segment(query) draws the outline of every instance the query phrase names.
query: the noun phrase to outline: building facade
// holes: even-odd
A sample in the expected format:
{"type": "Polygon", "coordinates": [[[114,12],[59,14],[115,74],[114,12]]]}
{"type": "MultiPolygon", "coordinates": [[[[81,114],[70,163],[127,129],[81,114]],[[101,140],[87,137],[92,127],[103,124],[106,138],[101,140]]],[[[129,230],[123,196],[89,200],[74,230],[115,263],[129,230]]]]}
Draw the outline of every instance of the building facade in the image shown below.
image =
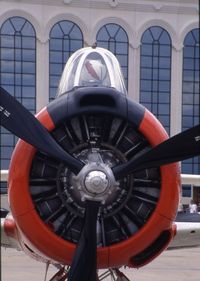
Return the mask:
{"type": "MultiPolygon", "coordinates": [[[[164,126],[170,135],[174,134],[200,123],[199,102],[199,10],[198,0],[184,0],[154,1],[146,0],[142,1],[132,0],[42,0],[26,0],[4,1],[0,0],[0,84],[19,100],[33,113],[37,112],[55,97],[61,73],[67,60],[72,53],[83,46],[91,46],[95,43],[112,51],[117,57],[121,65],[130,98],[141,103],[153,112],[164,126]]],[[[1,169],[6,170],[9,166],[10,157],[17,139],[1,127],[1,169]]],[[[200,157],[182,162],[182,174],[200,174],[200,157]]],[[[185,186],[185,194],[193,193],[191,187],[185,186]]]]}

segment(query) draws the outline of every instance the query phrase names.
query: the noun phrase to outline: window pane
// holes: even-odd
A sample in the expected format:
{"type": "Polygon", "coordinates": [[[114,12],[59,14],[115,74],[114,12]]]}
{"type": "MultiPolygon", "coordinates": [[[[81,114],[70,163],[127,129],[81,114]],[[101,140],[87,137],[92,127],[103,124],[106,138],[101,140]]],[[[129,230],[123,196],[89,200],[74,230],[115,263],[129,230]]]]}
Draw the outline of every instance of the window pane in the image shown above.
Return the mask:
{"type": "Polygon", "coordinates": [[[128,85],[128,38],[127,34],[123,28],[120,25],[116,24],[106,24],[98,31],[96,39],[99,47],[105,48],[111,51],[117,58],[121,66],[125,81],[126,87],[127,89],[128,85]]]}
{"type": "Polygon", "coordinates": [[[160,57],[159,64],[159,68],[161,68],[170,69],[171,63],[171,56],[169,57],[165,58],[167,57],[160,57]]]}
{"type": "Polygon", "coordinates": [[[168,92],[163,92],[159,91],[159,101],[162,103],[168,103],[169,105],[170,101],[170,94],[169,96],[168,92]]]}
{"type": "Polygon", "coordinates": [[[169,57],[171,54],[171,46],[169,45],[161,45],[160,47],[160,51],[162,54],[162,56],[166,57],[164,56],[169,57]]]}
{"type": "MultiPolygon", "coordinates": [[[[31,61],[29,62],[35,61],[35,57],[36,53],[35,55],[35,50],[26,50],[28,49],[22,51],[22,60],[25,61],[31,61]]],[[[21,59],[20,57],[19,59],[21,59]]]]}
{"type": "Polygon", "coordinates": [[[61,76],[61,74],[68,59],[72,54],[74,52],[79,49],[83,47],[83,36],[81,31],[79,27],[74,23],[70,21],[64,20],[66,21],[61,21],[55,24],[52,29],[50,33],[49,50],[50,61],[49,62],[49,98],[50,100],[54,99],[57,91],[57,87],[61,76]]]}
{"type": "Polygon", "coordinates": [[[154,42],[157,41],[159,41],[161,35],[163,30],[162,28],[158,26],[153,26],[155,27],[152,27],[151,26],[150,31],[154,40],[154,42]]]}
{"type": "Polygon", "coordinates": [[[35,38],[25,37],[24,37],[22,41],[22,44],[23,48],[32,49],[34,49],[35,42],[35,38]]]}
{"type": "Polygon", "coordinates": [[[194,58],[185,58],[184,61],[184,69],[186,69],[191,70],[189,69],[193,70],[194,69],[194,65],[195,61],[194,58]]]}
{"type": "Polygon", "coordinates": [[[188,128],[193,127],[193,119],[190,115],[190,118],[189,116],[185,116],[182,118],[182,122],[183,122],[185,127],[188,128]]]}
{"type": "MultiPolygon", "coordinates": [[[[36,70],[36,44],[35,31],[33,27],[25,18],[17,17],[12,17],[4,22],[0,30],[1,45],[0,60],[1,65],[0,72],[0,84],[12,95],[34,113],[35,111],[35,100],[36,78],[35,74],[36,70]]],[[[1,134],[1,169],[8,169],[11,155],[15,144],[18,139],[2,127],[0,130],[1,134]]]]}
{"type": "Polygon", "coordinates": [[[142,81],[141,86],[141,91],[146,91],[147,92],[151,89],[152,81],[150,80],[142,80],[141,83],[142,81]]]}
{"type": "Polygon", "coordinates": [[[191,185],[182,185],[182,197],[191,197],[192,195],[192,190],[191,185]]]}
{"type": "Polygon", "coordinates": [[[159,79],[161,80],[165,80],[169,81],[170,79],[170,69],[159,69],[159,79]]]}
{"type": "Polygon", "coordinates": [[[145,92],[141,91],[140,94],[141,103],[143,103],[143,104],[148,102],[151,103],[152,97],[150,93],[149,92],[145,92]]]}
{"type": "Polygon", "coordinates": [[[141,59],[141,67],[152,68],[152,61],[153,61],[152,57],[146,56],[142,56],[141,59]]]}
{"type": "Polygon", "coordinates": [[[168,33],[162,28],[158,26],[154,26],[146,30],[143,35],[141,40],[140,55],[140,101],[145,107],[148,101],[149,105],[148,106],[152,112],[153,112],[163,125],[169,133],[170,127],[170,107],[171,79],[171,40],[168,33]]]}
{"type": "Polygon", "coordinates": [[[151,56],[152,54],[152,49],[153,49],[151,44],[146,44],[141,46],[141,50],[144,56],[145,55],[151,56]]]}
{"type": "Polygon", "coordinates": [[[159,81],[159,87],[160,91],[170,92],[170,81],[159,81]]]}
{"type": "Polygon", "coordinates": [[[28,87],[23,87],[22,90],[22,96],[24,97],[31,98],[35,98],[35,90],[36,90],[34,86],[30,87],[32,86],[26,86],[28,87]]]}
{"type": "Polygon", "coordinates": [[[35,62],[23,62],[22,65],[22,72],[25,73],[30,74],[34,74],[35,72],[35,62]]]}
{"type": "Polygon", "coordinates": [[[50,63],[62,63],[63,62],[62,57],[62,52],[50,51],[50,63]]]}
{"type": "MultiPolygon", "coordinates": [[[[184,41],[183,60],[183,74],[182,91],[183,89],[182,98],[182,128],[183,130],[194,126],[200,123],[200,117],[199,106],[200,108],[199,99],[199,34],[200,30],[198,29],[194,29],[187,34],[184,41]]],[[[188,159],[182,162],[182,173],[200,174],[200,161],[198,157],[194,158],[188,159]]]]}

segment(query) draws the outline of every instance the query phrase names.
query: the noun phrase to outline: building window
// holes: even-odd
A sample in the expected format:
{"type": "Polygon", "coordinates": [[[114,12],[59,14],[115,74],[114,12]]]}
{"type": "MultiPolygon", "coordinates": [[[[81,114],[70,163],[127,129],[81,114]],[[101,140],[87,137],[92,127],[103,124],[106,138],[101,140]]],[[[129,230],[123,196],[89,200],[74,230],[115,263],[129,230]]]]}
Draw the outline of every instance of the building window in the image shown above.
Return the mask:
{"type": "MultiPolygon", "coordinates": [[[[199,76],[200,78],[199,65],[200,67],[199,58],[200,51],[199,44],[199,34],[200,30],[198,29],[194,29],[187,34],[184,41],[183,58],[183,64],[182,99],[182,130],[185,130],[196,125],[200,123],[200,81],[199,76]]],[[[188,159],[182,162],[182,172],[189,174],[200,174],[200,157],[196,157],[194,158],[188,159]]]]}
{"type": "Polygon", "coordinates": [[[2,195],[3,194],[7,194],[7,181],[0,181],[0,194],[2,195]]]}
{"type": "Polygon", "coordinates": [[[51,100],[55,98],[60,78],[65,65],[69,57],[77,50],[83,47],[83,36],[82,32],[78,26],[74,23],[70,21],[65,20],[57,23],[53,26],[50,33],[49,50],[49,91],[49,99],[51,100]]]}
{"type": "Polygon", "coordinates": [[[190,197],[191,199],[192,195],[192,186],[190,185],[182,185],[182,197],[190,197]]]}
{"type": "MultiPolygon", "coordinates": [[[[25,18],[19,17],[12,17],[4,22],[0,29],[0,85],[5,89],[27,108],[33,113],[35,113],[36,105],[36,34],[34,29],[30,22],[28,22],[25,18]]],[[[17,140],[17,138],[1,127],[1,169],[8,169],[11,155],[17,140]]]]}
{"type": "Polygon", "coordinates": [[[117,58],[121,66],[125,81],[126,88],[128,89],[128,50],[129,44],[128,37],[126,32],[120,25],[116,24],[106,24],[98,31],[96,39],[99,47],[105,48],[111,51],[117,58]]]}
{"type": "Polygon", "coordinates": [[[154,114],[160,121],[166,129],[169,134],[170,131],[170,103],[171,81],[171,51],[172,47],[171,43],[171,39],[167,31],[161,27],[157,26],[153,26],[148,29],[143,33],[141,41],[140,56],[140,102],[154,114]]]}

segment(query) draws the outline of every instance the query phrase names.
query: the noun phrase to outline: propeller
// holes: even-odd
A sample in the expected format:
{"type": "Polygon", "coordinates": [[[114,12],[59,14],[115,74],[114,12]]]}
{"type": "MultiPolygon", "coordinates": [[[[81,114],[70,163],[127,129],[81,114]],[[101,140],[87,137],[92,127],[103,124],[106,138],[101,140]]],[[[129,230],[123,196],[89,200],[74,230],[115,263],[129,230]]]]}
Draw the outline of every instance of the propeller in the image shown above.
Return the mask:
{"type": "Polygon", "coordinates": [[[147,151],[145,151],[141,154],[132,158],[131,160],[123,164],[113,167],[113,173],[116,179],[118,179],[128,174],[139,171],[144,169],[153,168],[179,161],[200,155],[200,125],[196,125],[198,126],[193,127],[170,138],[153,148],[147,151]]]}
{"type": "MultiPolygon", "coordinates": [[[[1,125],[12,133],[46,154],[62,161],[65,162],[70,169],[74,174],[78,174],[83,167],[84,163],[70,155],[60,147],[47,130],[28,110],[15,99],[4,89],[0,87],[0,111],[1,125]]],[[[86,201],[85,219],[79,242],[78,243],[74,258],[69,273],[68,281],[92,281],[96,280],[96,222],[100,203],[95,201],[90,201],[86,201]]]]}
{"type": "Polygon", "coordinates": [[[21,104],[14,98],[4,89],[0,86],[0,111],[1,125],[14,134],[25,141],[46,154],[62,161],[66,163],[69,168],[74,174],[78,174],[84,165],[81,161],[75,158],[61,148],[49,133],[47,129],[21,104]]]}
{"type": "Polygon", "coordinates": [[[88,200],[86,202],[85,216],[83,228],[81,234],[75,253],[68,277],[68,281],[95,281],[96,279],[97,258],[96,237],[96,226],[97,218],[100,202],[88,200]]]}
{"type": "MultiPolygon", "coordinates": [[[[39,150],[66,163],[69,168],[74,174],[78,174],[85,164],[83,162],[75,158],[60,147],[47,130],[30,112],[2,88],[0,86],[0,109],[1,125],[20,138],[32,145],[39,150]]],[[[177,135],[163,142],[155,147],[145,151],[134,157],[126,163],[121,164],[112,168],[114,175],[117,180],[126,175],[144,169],[151,168],[183,160],[200,154],[200,125],[196,126],[177,135]]],[[[85,214],[83,227],[68,276],[68,281],[96,281],[97,256],[96,225],[100,202],[88,200],[85,203],[85,214]]]]}

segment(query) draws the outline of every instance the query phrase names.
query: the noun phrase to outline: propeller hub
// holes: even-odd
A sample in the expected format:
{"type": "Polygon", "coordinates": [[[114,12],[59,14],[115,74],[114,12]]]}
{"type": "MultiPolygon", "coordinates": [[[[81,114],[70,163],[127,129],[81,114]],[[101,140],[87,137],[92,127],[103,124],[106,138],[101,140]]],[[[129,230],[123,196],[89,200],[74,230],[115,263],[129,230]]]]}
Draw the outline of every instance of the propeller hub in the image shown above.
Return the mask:
{"type": "Polygon", "coordinates": [[[73,197],[82,202],[86,200],[97,201],[101,202],[102,205],[109,204],[115,200],[118,195],[119,186],[119,182],[116,181],[112,172],[111,168],[101,160],[101,154],[96,152],[89,152],[88,157],[88,162],[83,168],[77,176],[73,175],[71,179],[71,183],[72,187],[71,193],[73,197]]]}
{"type": "Polygon", "coordinates": [[[107,188],[109,183],[107,177],[105,173],[101,171],[92,171],[90,172],[89,172],[85,179],[85,186],[87,191],[93,194],[100,194],[106,191],[107,188]]]}

